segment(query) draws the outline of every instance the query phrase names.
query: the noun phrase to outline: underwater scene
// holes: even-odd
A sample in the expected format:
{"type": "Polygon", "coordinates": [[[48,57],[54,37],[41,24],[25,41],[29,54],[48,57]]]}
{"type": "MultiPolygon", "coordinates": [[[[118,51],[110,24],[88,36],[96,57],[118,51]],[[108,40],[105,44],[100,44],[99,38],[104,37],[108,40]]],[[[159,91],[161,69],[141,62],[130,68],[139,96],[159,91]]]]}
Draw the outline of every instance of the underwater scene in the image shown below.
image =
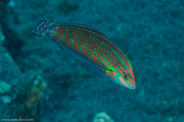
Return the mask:
{"type": "Polygon", "coordinates": [[[0,0],[0,121],[5,122],[62,122],[184,122],[184,0],[84,0],[0,0]]]}

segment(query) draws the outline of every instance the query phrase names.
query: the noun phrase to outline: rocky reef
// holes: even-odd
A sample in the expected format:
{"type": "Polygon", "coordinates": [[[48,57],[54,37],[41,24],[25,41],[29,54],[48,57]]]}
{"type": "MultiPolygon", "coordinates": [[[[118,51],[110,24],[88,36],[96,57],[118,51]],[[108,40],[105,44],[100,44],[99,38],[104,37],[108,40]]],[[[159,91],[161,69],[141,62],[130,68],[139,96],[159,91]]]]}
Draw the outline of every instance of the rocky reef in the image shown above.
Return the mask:
{"type": "Polygon", "coordinates": [[[184,36],[183,32],[184,28],[184,0],[156,0],[152,1],[142,0],[118,0],[114,1],[98,0],[41,0],[37,1],[33,0],[1,0],[0,3],[0,118],[7,119],[19,118],[26,119],[31,119],[42,122],[52,121],[67,122],[93,122],[103,121],[126,122],[182,122],[184,119],[184,99],[183,95],[184,89],[184,76],[183,63],[184,55],[184,36]],[[55,45],[46,38],[31,33],[32,29],[39,18],[43,18],[53,22],[62,23],[62,22],[86,24],[95,27],[106,36],[128,56],[132,64],[134,72],[137,89],[134,91],[124,88],[116,84],[105,78],[87,64],[70,56],[63,50],[55,45]],[[102,111],[105,113],[97,114],[102,111]]]}

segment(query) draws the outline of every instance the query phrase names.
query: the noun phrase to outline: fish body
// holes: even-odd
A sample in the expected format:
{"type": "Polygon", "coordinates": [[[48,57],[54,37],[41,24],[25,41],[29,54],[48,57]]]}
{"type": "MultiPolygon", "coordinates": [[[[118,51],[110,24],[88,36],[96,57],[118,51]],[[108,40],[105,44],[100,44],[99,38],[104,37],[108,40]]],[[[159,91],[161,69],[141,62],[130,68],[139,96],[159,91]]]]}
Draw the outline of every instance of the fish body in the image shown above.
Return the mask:
{"type": "Polygon", "coordinates": [[[68,52],[75,57],[90,64],[103,74],[112,80],[121,85],[133,90],[136,88],[134,76],[133,71],[133,69],[129,60],[125,54],[117,47],[105,36],[103,34],[93,27],[85,25],[80,24],[62,23],[57,23],[49,22],[45,20],[40,20],[36,23],[35,28],[31,31],[39,35],[45,36],[47,37],[55,43],[66,50],[68,52]]]}

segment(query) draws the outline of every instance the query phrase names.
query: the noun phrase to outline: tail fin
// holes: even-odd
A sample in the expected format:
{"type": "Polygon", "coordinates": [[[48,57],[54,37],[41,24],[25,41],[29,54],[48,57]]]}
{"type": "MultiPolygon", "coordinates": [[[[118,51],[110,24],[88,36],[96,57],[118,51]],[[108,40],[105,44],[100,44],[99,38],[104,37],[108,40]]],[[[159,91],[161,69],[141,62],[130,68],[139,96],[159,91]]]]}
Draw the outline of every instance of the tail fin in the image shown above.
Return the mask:
{"type": "Polygon", "coordinates": [[[49,24],[47,20],[41,19],[39,19],[36,23],[32,31],[30,32],[35,33],[36,33],[36,34],[44,36],[45,34],[46,32],[47,34],[49,24]]]}

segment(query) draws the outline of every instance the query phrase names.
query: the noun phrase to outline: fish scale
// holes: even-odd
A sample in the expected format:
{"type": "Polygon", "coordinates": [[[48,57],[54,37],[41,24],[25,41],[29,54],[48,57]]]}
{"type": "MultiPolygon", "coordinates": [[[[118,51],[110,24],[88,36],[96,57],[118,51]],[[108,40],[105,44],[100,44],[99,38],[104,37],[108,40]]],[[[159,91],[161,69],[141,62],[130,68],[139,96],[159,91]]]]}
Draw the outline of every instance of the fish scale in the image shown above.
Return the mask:
{"type": "MultiPolygon", "coordinates": [[[[69,27],[74,25],[68,25],[69,29],[70,30],[67,30],[63,29],[62,30],[62,26],[60,30],[59,28],[57,32],[59,36],[59,33],[63,33],[61,34],[65,35],[65,38],[63,38],[63,42],[68,42],[67,45],[68,45],[73,49],[77,51],[79,50],[80,53],[84,55],[89,57],[91,53],[91,55],[93,55],[92,60],[93,61],[95,62],[103,60],[102,59],[102,58],[106,58],[106,56],[101,58],[100,60],[98,59],[100,58],[95,58],[96,56],[95,57],[96,52],[94,55],[92,53],[95,51],[94,46],[95,47],[97,51],[98,50],[103,51],[103,53],[105,53],[107,44],[102,45],[102,44],[101,42],[101,46],[97,46],[96,48],[95,45],[99,45],[99,43],[100,42],[97,38],[98,41],[95,40],[95,33],[91,31],[90,33],[89,31],[85,29],[81,29],[80,27],[76,28],[72,27],[69,27]],[[73,30],[75,29],[80,30],[76,32],[73,36],[71,35],[68,36],[67,31],[71,31],[73,32],[77,30],[73,30]],[[80,38],[80,44],[79,43],[75,46],[76,45],[72,45],[73,43],[70,38],[72,38],[72,41],[74,38],[74,42],[77,42],[80,38]],[[83,50],[82,49],[82,45],[80,45],[82,43],[86,47],[88,47],[89,51],[83,50]],[[86,36],[83,36],[82,33],[86,33],[86,36]],[[88,44],[84,43],[87,41],[84,40],[88,40],[87,42],[89,42],[88,44]],[[66,37],[70,37],[68,38],[66,37]],[[87,45],[89,44],[89,46],[87,45]]],[[[65,25],[63,28],[67,28],[66,27],[65,25]]],[[[99,54],[102,55],[102,53],[99,54]]]]}
{"type": "Polygon", "coordinates": [[[121,85],[131,89],[135,89],[135,81],[133,73],[133,70],[129,60],[125,54],[117,47],[105,36],[103,34],[93,27],[85,25],[80,24],[62,23],[58,23],[48,22],[45,20],[40,20],[36,23],[35,27],[32,32],[36,33],[37,34],[42,35],[47,37],[59,46],[63,48],[71,54],[76,57],[90,64],[106,76],[117,83],[121,85]]]}

